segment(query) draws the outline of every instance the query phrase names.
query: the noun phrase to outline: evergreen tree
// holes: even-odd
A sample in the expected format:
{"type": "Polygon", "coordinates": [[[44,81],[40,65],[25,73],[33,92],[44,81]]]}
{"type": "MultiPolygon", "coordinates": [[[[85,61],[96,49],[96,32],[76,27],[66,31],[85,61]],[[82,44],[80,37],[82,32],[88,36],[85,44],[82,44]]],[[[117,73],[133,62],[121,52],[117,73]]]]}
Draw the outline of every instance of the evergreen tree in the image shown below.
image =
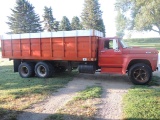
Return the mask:
{"type": "Polygon", "coordinates": [[[54,21],[53,25],[54,27],[53,31],[58,31],[59,29],[59,21],[54,21]]]}
{"type": "Polygon", "coordinates": [[[85,0],[84,7],[84,8],[81,15],[83,28],[86,29],[95,29],[100,31],[104,33],[105,36],[105,28],[102,17],[102,11],[100,9],[100,5],[98,1],[99,0],[85,0]]]}
{"type": "Polygon", "coordinates": [[[23,33],[32,33],[32,32],[34,33],[42,31],[41,24],[40,25],[40,20],[39,16],[35,13],[34,8],[27,0],[16,0],[16,7],[15,5],[14,9],[11,9],[12,13],[11,16],[8,16],[8,20],[10,20],[6,23],[8,24],[11,31],[9,32],[12,33],[16,33],[14,34],[23,33]]]}
{"type": "Polygon", "coordinates": [[[68,31],[72,30],[71,25],[69,19],[65,16],[64,15],[60,23],[59,30],[64,31],[68,31]]]}
{"type": "Polygon", "coordinates": [[[52,12],[52,8],[50,7],[46,7],[45,5],[44,10],[43,20],[44,19],[43,21],[45,25],[44,26],[44,30],[49,31],[53,31],[54,29],[54,22],[55,18],[53,16],[52,12]]]}
{"type": "Polygon", "coordinates": [[[104,37],[105,37],[105,26],[103,20],[104,19],[100,19],[98,22],[98,23],[97,27],[98,25],[97,30],[98,30],[102,32],[104,37]]]}
{"type": "Polygon", "coordinates": [[[81,26],[80,21],[78,17],[76,16],[75,15],[72,19],[71,25],[72,29],[73,30],[81,30],[82,28],[82,24],[81,26]]]}

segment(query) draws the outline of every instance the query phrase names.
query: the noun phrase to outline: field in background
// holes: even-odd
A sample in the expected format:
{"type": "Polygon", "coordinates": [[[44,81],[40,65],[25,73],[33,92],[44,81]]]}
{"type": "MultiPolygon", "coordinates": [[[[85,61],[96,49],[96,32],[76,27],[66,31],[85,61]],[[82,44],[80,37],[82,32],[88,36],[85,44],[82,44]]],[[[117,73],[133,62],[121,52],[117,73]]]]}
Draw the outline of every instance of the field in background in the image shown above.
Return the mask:
{"type": "Polygon", "coordinates": [[[159,52],[160,50],[160,38],[139,38],[135,39],[124,39],[125,42],[130,46],[137,46],[141,47],[156,48],[159,52]]]}

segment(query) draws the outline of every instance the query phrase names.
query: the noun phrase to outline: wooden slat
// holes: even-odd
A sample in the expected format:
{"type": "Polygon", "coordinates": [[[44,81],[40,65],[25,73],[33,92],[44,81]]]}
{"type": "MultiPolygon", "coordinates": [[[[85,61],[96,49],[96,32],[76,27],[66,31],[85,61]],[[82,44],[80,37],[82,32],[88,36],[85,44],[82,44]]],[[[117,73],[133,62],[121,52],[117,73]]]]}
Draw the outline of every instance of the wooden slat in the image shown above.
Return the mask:
{"type": "Polygon", "coordinates": [[[11,40],[11,54],[13,58],[13,47],[12,38],[11,40]]]}
{"type": "Polygon", "coordinates": [[[76,56],[78,59],[78,37],[76,35],[75,40],[75,48],[76,56]]]}
{"type": "Polygon", "coordinates": [[[50,51],[51,57],[53,57],[53,53],[52,42],[52,37],[50,37],[50,51]]]}
{"type": "Polygon", "coordinates": [[[40,57],[42,57],[42,47],[41,43],[42,45],[41,38],[40,36],[39,44],[40,50],[39,48],[40,53],[40,57]]]}
{"type": "Polygon", "coordinates": [[[63,36],[62,40],[62,44],[63,50],[62,48],[63,52],[63,57],[65,57],[65,38],[63,36]]]}
{"type": "Polygon", "coordinates": [[[29,53],[31,57],[31,36],[29,39],[30,44],[29,53]]]}
{"type": "Polygon", "coordinates": [[[90,35],[89,40],[89,52],[91,58],[92,56],[92,37],[90,35]]]}

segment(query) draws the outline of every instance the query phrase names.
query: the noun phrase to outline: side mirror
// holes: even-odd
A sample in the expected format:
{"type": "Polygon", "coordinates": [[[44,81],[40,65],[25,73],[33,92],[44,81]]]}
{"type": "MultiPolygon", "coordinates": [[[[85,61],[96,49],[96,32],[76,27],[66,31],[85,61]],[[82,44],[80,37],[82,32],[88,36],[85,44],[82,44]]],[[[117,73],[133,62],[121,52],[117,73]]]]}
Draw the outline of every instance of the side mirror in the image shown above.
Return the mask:
{"type": "Polygon", "coordinates": [[[113,48],[114,50],[118,50],[118,43],[116,39],[114,39],[113,42],[113,48]]]}

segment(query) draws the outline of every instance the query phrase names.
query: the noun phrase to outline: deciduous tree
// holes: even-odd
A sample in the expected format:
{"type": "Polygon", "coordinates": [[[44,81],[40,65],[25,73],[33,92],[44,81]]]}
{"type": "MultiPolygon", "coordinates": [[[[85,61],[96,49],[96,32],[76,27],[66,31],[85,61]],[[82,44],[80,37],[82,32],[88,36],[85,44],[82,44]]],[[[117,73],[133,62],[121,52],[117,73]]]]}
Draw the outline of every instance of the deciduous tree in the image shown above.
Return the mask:
{"type": "Polygon", "coordinates": [[[117,0],[115,5],[117,10],[121,10],[121,15],[127,18],[128,24],[126,28],[131,30],[144,31],[152,31],[156,32],[160,34],[160,0],[117,0]]]}
{"type": "Polygon", "coordinates": [[[116,17],[116,25],[117,33],[116,31],[117,36],[122,37],[125,35],[125,30],[127,25],[127,21],[125,17],[122,15],[120,10],[119,10],[116,17]]]}

